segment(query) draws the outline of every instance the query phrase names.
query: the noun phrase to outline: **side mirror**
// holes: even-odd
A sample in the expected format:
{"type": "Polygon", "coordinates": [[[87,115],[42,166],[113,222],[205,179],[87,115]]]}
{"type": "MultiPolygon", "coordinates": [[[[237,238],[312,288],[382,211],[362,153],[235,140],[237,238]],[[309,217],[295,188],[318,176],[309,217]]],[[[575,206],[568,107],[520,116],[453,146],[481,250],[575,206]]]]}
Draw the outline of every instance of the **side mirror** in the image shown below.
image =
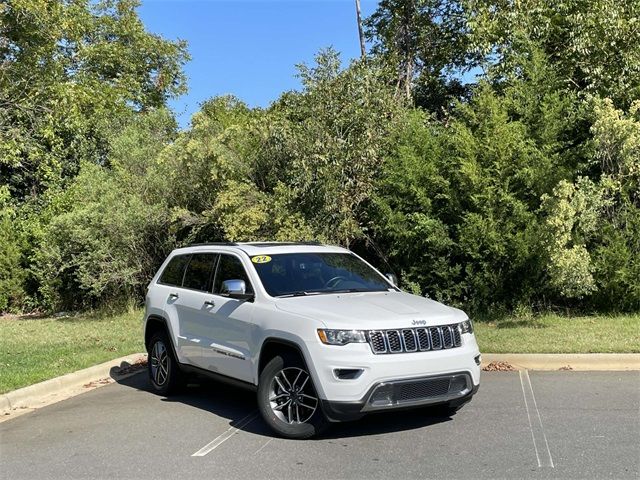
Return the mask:
{"type": "Polygon", "coordinates": [[[249,299],[253,298],[253,294],[246,293],[246,285],[244,280],[234,279],[229,280],[222,281],[221,291],[221,295],[237,299],[249,299]]]}
{"type": "Polygon", "coordinates": [[[385,276],[393,286],[397,286],[398,284],[398,280],[396,275],[392,273],[386,273],[385,276]]]}

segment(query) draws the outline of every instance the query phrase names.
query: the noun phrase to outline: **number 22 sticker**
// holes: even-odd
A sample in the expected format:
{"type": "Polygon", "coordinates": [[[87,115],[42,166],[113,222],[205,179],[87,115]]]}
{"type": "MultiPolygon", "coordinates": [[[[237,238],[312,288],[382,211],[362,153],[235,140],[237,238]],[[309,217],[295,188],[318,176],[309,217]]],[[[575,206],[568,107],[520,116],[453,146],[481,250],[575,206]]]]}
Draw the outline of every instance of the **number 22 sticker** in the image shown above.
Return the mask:
{"type": "Polygon", "coordinates": [[[271,257],[266,255],[258,255],[260,256],[255,256],[251,258],[252,262],[258,264],[267,263],[271,261],[271,257]]]}

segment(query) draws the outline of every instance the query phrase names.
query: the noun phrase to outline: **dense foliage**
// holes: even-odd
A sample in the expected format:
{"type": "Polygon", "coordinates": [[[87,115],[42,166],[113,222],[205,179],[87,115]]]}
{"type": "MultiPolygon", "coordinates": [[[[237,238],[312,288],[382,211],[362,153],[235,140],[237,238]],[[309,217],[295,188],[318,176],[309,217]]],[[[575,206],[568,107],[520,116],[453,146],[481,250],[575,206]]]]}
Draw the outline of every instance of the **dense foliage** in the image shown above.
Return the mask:
{"type": "Polygon", "coordinates": [[[383,0],[366,25],[373,52],[345,67],[334,50],[320,51],[313,66],[300,65],[301,91],[283,93],[268,109],[252,109],[234,97],[217,97],[204,103],[186,131],[179,131],[165,101],[185,88],[181,65],[187,60],[185,46],[147,33],[137,17],[133,0],[102,1],[14,0],[0,7],[0,175],[0,310],[79,308],[121,301],[138,301],[157,265],[173,247],[193,242],[229,240],[318,240],[347,245],[385,270],[395,270],[406,289],[478,311],[566,308],[603,311],[640,309],[640,24],[638,1],[581,0],[509,2],[485,0],[383,0]]]}

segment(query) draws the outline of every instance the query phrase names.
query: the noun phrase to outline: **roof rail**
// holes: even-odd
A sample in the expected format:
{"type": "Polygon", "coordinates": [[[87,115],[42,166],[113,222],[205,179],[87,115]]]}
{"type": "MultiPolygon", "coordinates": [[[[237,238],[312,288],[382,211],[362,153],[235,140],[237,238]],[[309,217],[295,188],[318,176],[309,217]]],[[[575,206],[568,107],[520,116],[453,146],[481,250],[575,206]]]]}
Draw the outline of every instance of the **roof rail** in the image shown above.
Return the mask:
{"type": "Polygon", "coordinates": [[[204,246],[234,246],[239,244],[235,242],[207,242],[205,243],[197,243],[188,245],[189,247],[204,246]]]}
{"type": "Polygon", "coordinates": [[[268,247],[289,246],[304,245],[315,246],[319,246],[323,245],[322,243],[315,241],[286,242],[282,241],[283,242],[277,242],[249,242],[237,244],[241,246],[244,245],[250,246],[261,247],[265,248],[268,247]]]}

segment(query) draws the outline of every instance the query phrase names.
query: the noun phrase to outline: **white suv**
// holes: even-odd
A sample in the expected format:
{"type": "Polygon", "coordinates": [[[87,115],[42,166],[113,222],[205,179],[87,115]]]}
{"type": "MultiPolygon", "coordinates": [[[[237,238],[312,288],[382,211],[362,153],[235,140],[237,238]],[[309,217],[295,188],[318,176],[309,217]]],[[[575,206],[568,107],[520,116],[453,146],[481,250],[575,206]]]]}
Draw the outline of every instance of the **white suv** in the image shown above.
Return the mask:
{"type": "Polygon", "coordinates": [[[462,311],[397,289],[392,275],[384,276],[361,258],[344,248],[308,243],[270,243],[232,243],[196,245],[175,250],[170,254],[149,285],[145,313],[145,343],[149,356],[149,374],[153,390],[165,395],[172,393],[189,373],[202,374],[256,390],[259,409],[266,423],[280,435],[290,438],[308,438],[320,432],[329,422],[359,418],[370,412],[438,404],[451,413],[470,400],[478,389],[480,377],[480,355],[470,320],[462,311]]]}

